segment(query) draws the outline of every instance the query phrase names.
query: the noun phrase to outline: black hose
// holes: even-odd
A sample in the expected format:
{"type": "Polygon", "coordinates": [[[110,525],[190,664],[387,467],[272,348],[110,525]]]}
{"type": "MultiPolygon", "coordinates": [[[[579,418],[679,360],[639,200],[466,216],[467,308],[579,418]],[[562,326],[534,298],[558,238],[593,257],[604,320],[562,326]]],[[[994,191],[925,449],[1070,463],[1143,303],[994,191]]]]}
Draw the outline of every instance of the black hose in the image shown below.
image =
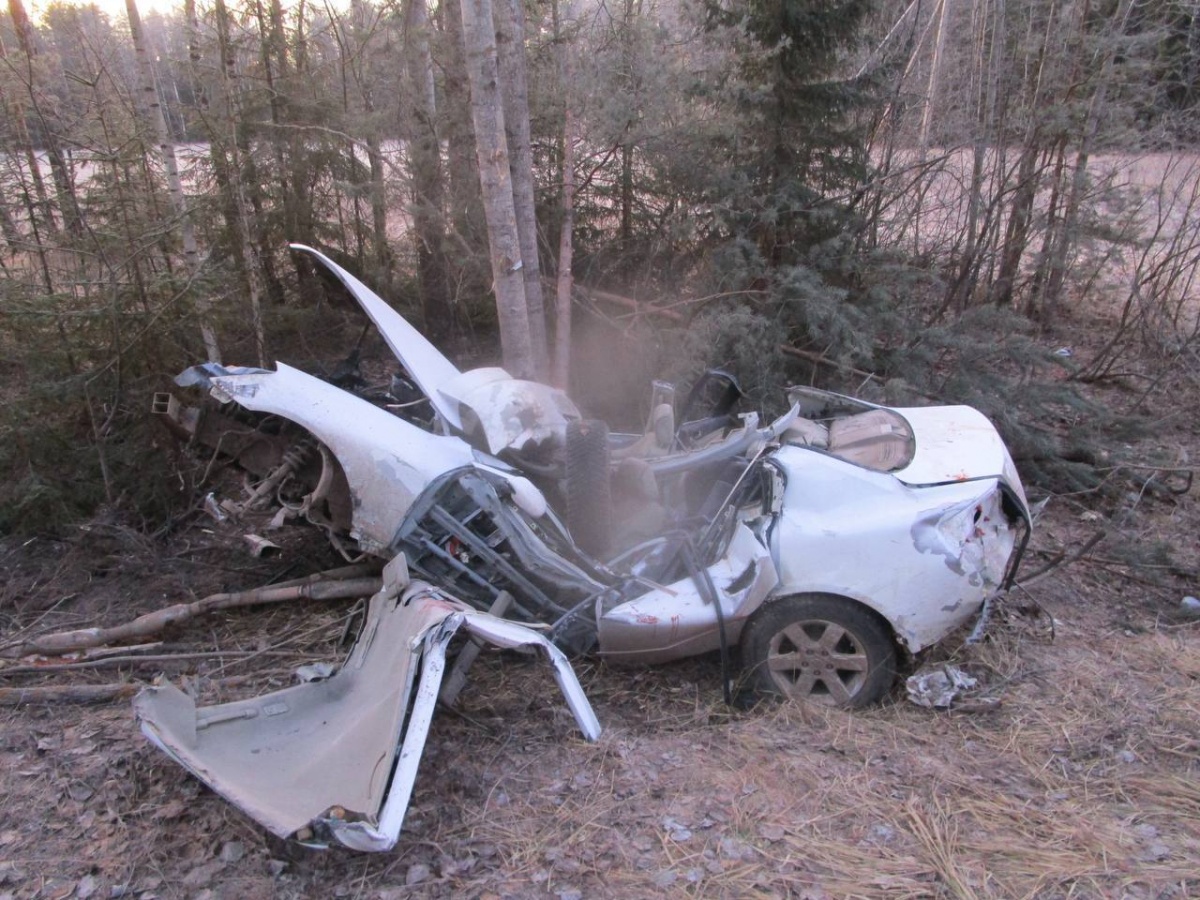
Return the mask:
{"type": "Polygon", "coordinates": [[[731,668],[727,630],[724,615],[715,586],[707,569],[702,566],[697,558],[695,548],[690,538],[684,537],[683,549],[684,560],[691,577],[706,600],[714,604],[718,625],[720,647],[723,696],[726,705],[733,706],[732,685],[730,674],[731,668]]]}

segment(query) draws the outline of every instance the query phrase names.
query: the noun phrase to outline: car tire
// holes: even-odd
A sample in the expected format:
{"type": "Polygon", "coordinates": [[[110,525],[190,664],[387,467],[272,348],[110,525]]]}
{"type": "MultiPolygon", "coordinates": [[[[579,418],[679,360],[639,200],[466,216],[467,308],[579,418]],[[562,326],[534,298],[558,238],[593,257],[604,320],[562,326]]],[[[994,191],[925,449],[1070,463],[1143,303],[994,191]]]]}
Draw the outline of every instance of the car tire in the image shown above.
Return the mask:
{"type": "Polygon", "coordinates": [[[565,502],[566,524],[577,547],[586,553],[602,559],[610,548],[612,535],[612,512],[608,430],[604,422],[594,420],[570,421],[566,434],[565,471],[563,492],[565,502]]]}
{"type": "Polygon", "coordinates": [[[858,708],[878,702],[891,688],[897,675],[896,648],[887,625],[874,612],[854,601],[831,595],[817,594],[781,598],[762,606],[746,624],[741,637],[742,662],[750,684],[759,693],[847,708],[858,708]]]}

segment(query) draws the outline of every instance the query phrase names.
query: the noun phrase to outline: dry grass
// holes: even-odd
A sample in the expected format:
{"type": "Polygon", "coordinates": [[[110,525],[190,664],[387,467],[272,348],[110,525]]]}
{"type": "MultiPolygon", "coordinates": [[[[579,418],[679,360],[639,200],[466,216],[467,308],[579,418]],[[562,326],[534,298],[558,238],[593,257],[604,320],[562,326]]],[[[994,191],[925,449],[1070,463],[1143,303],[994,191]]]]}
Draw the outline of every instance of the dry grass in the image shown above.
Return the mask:
{"type": "MultiPolygon", "coordinates": [[[[1200,693],[1193,684],[1171,684],[1175,673],[1191,671],[1198,654],[1191,631],[1147,634],[1103,644],[1069,638],[1054,646],[1026,647],[1024,659],[1044,662],[1047,675],[1015,681],[1000,712],[978,717],[936,715],[901,705],[854,715],[792,705],[731,716],[716,706],[711,686],[690,697],[660,697],[658,717],[619,716],[628,700],[603,688],[616,673],[604,673],[592,689],[611,730],[598,747],[569,750],[562,779],[549,784],[519,765],[501,775],[491,794],[525,798],[501,807],[490,801],[467,816],[471,838],[513,848],[505,866],[514,878],[542,885],[565,859],[574,881],[613,896],[643,896],[656,884],[697,896],[1008,897],[1152,896],[1195,888],[1200,790],[1192,782],[1191,758],[1180,755],[1197,740],[1200,693]]],[[[981,656],[1015,660],[1014,648],[1000,641],[981,656]]]]}
{"type": "MultiPolygon", "coordinates": [[[[584,661],[577,669],[607,731],[597,744],[583,743],[544,668],[492,653],[480,658],[460,710],[436,718],[399,849],[383,856],[299,851],[274,840],[139,738],[127,707],[0,709],[0,898],[64,897],[92,877],[99,897],[122,885],[134,897],[473,897],[1110,898],[1185,898],[1200,892],[1200,624],[1172,618],[1182,592],[1196,593],[1195,582],[1082,562],[1038,582],[1030,597],[1054,618],[1054,642],[1047,618],[1001,617],[989,644],[943,652],[984,681],[983,692],[1002,701],[993,712],[936,714],[902,701],[854,714],[795,704],[734,711],[722,705],[717,663],[704,659],[654,670],[615,670],[584,661]]],[[[193,545],[187,535],[155,558],[124,544],[101,558],[76,547],[0,546],[0,637],[95,619],[111,622],[179,598],[284,576],[193,545]]],[[[207,701],[219,701],[284,685],[298,663],[337,655],[348,608],[331,604],[229,613],[168,637],[176,646],[220,650],[227,655],[171,670],[197,680],[207,701]]],[[[1171,543],[1193,571],[1200,510],[1191,496],[1140,501],[1137,534],[1171,543]]],[[[1096,526],[1068,502],[1057,502],[1037,531],[1038,558],[1052,557],[1061,543],[1079,545],[1096,526]]],[[[79,679],[113,680],[109,670],[78,674],[79,679]]]]}
{"type": "MultiPolygon", "coordinates": [[[[1058,618],[1058,640],[1052,644],[1019,625],[998,629],[994,643],[956,655],[1004,699],[997,711],[974,715],[936,714],[901,703],[853,714],[802,705],[766,706],[740,713],[722,706],[716,666],[704,659],[655,671],[623,671],[582,664],[579,671],[607,730],[595,746],[581,742],[542,668],[492,654],[480,659],[462,711],[437,719],[400,850],[381,857],[303,853],[282,847],[139,740],[125,709],[29,709],[4,713],[0,744],[9,813],[0,829],[0,888],[18,897],[48,896],[92,871],[105,885],[130,884],[161,897],[242,894],[249,896],[612,896],[946,898],[1189,896],[1200,887],[1200,786],[1195,777],[1200,738],[1200,626],[1147,628],[1139,633],[1114,626],[1110,607],[1055,604],[1056,579],[1049,579],[1038,597],[1058,618]],[[218,853],[231,840],[246,848],[242,860],[220,863],[218,853]]],[[[211,665],[207,679],[254,674],[237,692],[283,684],[293,663],[333,650],[347,610],[271,611],[267,621],[233,615],[190,637],[263,655],[211,665]],[[269,655],[294,648],[295,660],[269,655]]]]}

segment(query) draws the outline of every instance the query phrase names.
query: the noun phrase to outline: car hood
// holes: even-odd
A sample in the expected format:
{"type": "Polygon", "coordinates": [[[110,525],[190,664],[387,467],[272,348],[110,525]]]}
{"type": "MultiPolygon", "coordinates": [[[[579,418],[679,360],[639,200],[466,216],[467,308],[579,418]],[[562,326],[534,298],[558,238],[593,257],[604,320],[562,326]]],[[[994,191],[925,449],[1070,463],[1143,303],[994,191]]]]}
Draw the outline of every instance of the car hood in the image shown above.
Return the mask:
{"type": "Polygon", "coordinates": [[[565,440],[568,420],[581,418],[579,411],[563,391],[540,383],[514,378],[502,368],[491,367],[462,372],[424,336],[378,295],[350,273],[320,252],[303,244],[293,243],[291,249],[311,256],[341,282],[375,325],[393,353],[429,400],[436,412],[455,434],[465,434],[474,426],[480,430],[488,452],[496,454],[507,448],[520,451],[526,445],[565,440]]]}
{"type": "Polygon", "coordinates": [[[964,405],[895,409],[909,424],[915,437],[915,453],[910,464],[892,474],[908,486],[924,486],[991,478],[999,479],[1019,506],[1025,517],[1029,516],[1028,503],[1014,463],[1000,435],[990,420],[976,409],[964,405]]]}

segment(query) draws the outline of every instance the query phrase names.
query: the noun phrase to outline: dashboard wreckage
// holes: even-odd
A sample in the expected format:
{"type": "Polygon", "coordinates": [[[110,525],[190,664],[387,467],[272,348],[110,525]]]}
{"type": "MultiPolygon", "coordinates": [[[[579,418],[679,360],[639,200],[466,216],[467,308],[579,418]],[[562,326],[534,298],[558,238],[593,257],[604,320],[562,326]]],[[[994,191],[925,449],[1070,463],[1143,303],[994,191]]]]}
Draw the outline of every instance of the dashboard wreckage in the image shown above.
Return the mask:
{"type": "Polygon", "coordinates": [[[450,636],[461,627],[480,640],[547,654],[584,735],[594,740],[600,730],[563,654],[596,653],[609,662],[643,666],[718,651],[727,698],[735,682],[760,693],[856,708],[878,701],[892,688],[902,662],[976,619],[1012,584],[1032,526],[1028,505],[1012,459],[992,423],[970,407],[889,408],[809,387],[789,390],[787,413],[769,422],[736,410],[742,393],[732,376],[711,371],[677,404],[673,386],[655,381],[644,430],[620,435],[584,415],[563,391],[491,368],[462,371],[366,285],[320,252],[296,244],[340,282],[372,321],[399,365],[384,390],[350,390],[281,363],[272,371],[204,364],[179,375],[179,386],[207,390],[210,402],[188,404],[173,394],[157,395],[154,409],[182,439],[247,471],[244,494],[221,502],[223,516],[265,509],[319,526],[348,560],[370,555],[389,562],[383,591],[370,601],[367,624],[345,664],[332,677],[240,703],[200,709],[169,684],[148,689],[135,704],[147,737],[280,836],[376,851],[394,846],[436,696],[450,636]]]}

